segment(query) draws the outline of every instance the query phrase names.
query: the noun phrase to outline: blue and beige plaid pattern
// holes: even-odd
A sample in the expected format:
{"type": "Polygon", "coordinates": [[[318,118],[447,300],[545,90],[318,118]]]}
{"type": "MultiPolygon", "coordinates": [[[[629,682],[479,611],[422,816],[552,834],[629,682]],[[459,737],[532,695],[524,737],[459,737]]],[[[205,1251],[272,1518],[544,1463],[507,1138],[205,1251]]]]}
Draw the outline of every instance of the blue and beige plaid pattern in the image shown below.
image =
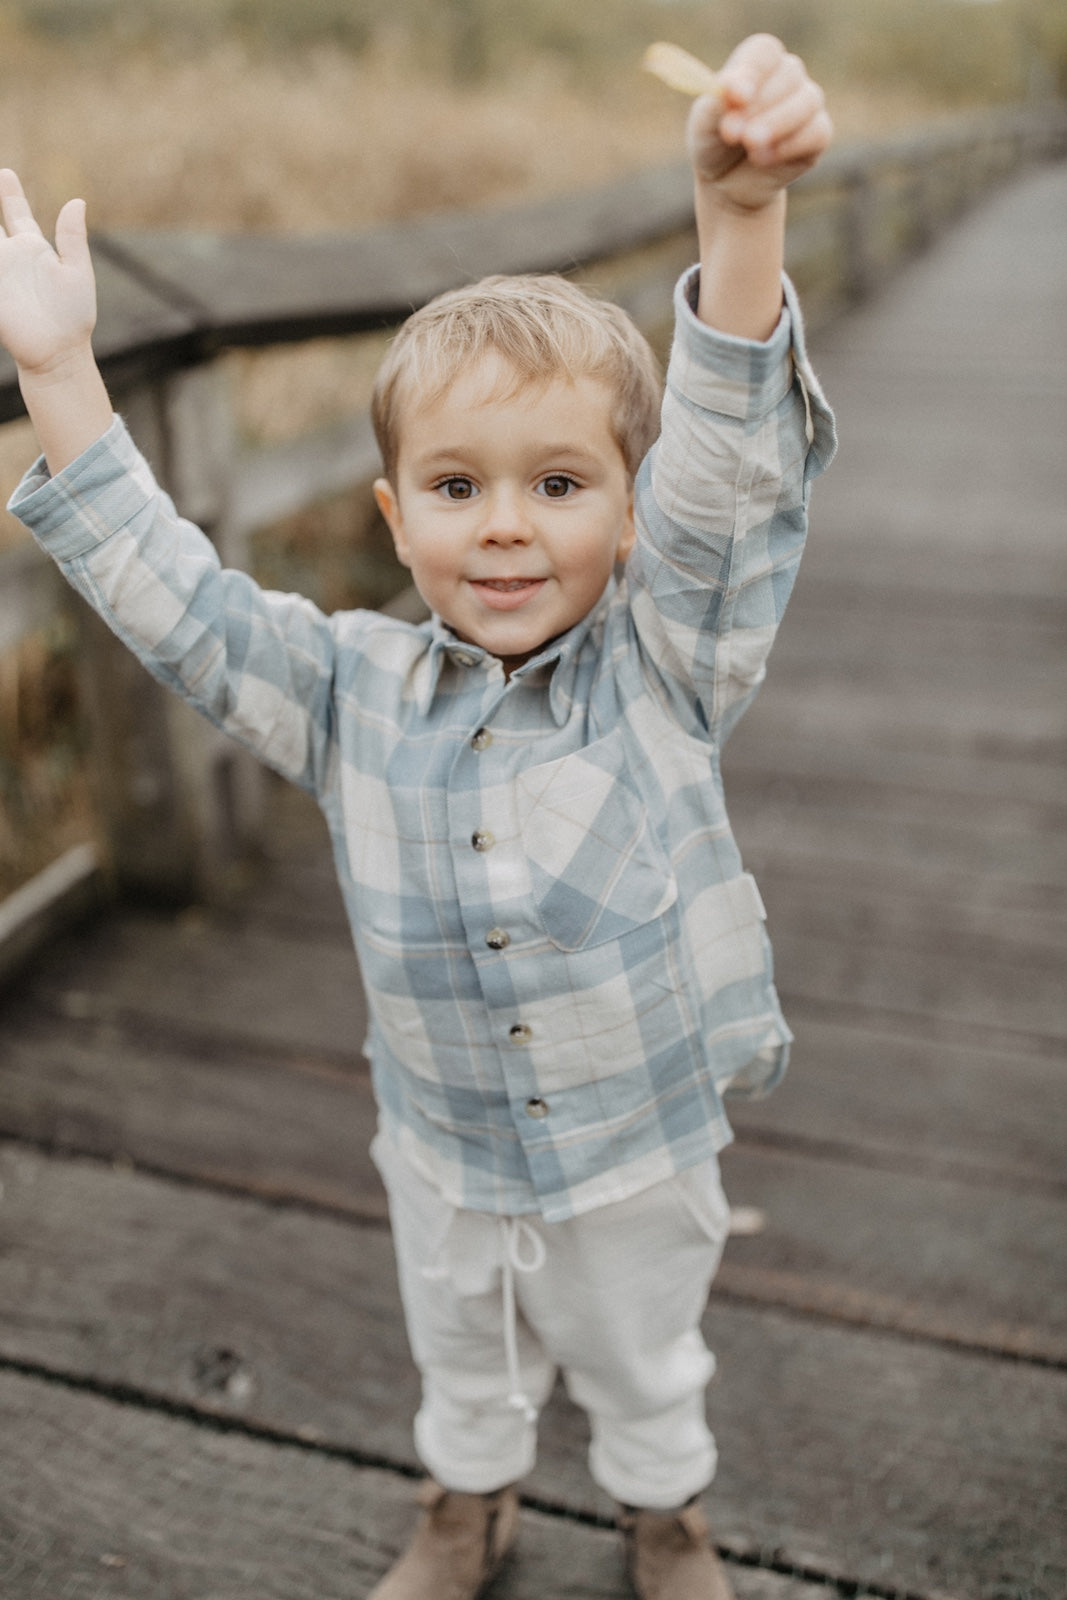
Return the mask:
{"type": "Polygon", "coordinates": [[[222,570],[209,540],[177,516],[120,424],[53,481],[39,462],[11,506],[151,671],[272,766],[316,795],[327,819],[372,1018],[367,1046],[385,1130],[453,1204],[557,1221],[626,1196],[700,1161],[730,1140],[721,1092],[766,1089],[783,1070],[789,1038],[775,992],[759,893],[740,860],[724,807],[719,761],[722,740],[757,688],[797,570],[805,534],[807,485],[834,451],[832,420],[806,361],[793,293],[774,337],[762,346],[716,335],[692,315],[693,275],[680,286],[661,438],[637,477],[638,546],[589,617],[505,680],[500,663],[434,620],[416,627],[360,610],[327,617],[306,599],[264,592],[244,573],[222,570]]]}

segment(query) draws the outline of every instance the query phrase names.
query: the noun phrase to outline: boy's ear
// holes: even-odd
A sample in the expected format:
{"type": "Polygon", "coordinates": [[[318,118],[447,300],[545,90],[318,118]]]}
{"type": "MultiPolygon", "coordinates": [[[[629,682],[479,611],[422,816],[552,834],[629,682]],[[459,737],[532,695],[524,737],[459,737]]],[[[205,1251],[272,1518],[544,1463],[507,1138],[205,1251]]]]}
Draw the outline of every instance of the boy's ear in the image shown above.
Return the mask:
{"type": "Polygon", "coordinates": [[[405,535],[397,496],[391,483],[386,478],[378,478],[373,485],[373,493],[379,509],[391,532],[398,559],[404,565],[410,565],[406,535],[405,535]]]}
{"type": "Polygon", "coordinates": [[[631,489],[626,515],[618,546],[616,560],[621,563],[625,561],[631,553],[635,543],[636,535],[634,501],[634,494],[631,489]]]}

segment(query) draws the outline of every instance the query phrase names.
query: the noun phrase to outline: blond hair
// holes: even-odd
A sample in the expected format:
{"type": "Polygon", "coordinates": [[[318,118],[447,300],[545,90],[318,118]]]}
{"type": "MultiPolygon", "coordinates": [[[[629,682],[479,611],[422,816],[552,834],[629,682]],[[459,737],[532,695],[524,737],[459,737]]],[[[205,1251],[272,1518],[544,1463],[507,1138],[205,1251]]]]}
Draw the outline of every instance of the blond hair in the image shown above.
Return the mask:
{"type": "Polygon", "coordinates": [[[662,383],[659,364],[647,341],[626,313],[607,301],[595,298],[558,275],[500,275],[442,294],[411,315],[392,341],[377,377],[372,403],[372,419],[387,478],[395,475],[404,410],[416,396],[420,404],[438,398],[460,370],[492,352],[502,357],[515,373],[514,391],[526,384],[544,382],[555,377],[596,379],[605,383],[612,395],[611,427],[631,477],[657,434],[662,383]]]}

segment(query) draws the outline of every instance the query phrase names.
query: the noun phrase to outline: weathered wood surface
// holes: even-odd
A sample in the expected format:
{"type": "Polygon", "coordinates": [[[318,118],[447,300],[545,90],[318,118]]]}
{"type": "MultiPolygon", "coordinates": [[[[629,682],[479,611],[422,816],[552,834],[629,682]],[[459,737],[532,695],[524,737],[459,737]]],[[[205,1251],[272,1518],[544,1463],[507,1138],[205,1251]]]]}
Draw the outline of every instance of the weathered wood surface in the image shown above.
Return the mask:
{"type": "MultiPolygon", "coordinates": [[[[843,456],[817,492],[813,545],[763,693],[731,744],[727,781],[738,833],[767,898],[782,990],[798,1037],[791,1075],[769,1101],[734,1107],[738,1143],[723,1159],[733,1203],[761,1213],[763,1230],[732,1239],[706,1321],[722,1369],[709,1403],[723,1458],[709,1506],[741,1600],[813,1600],[814,1591],[962,1600],[1058,1600],[1064,1591],[1065,1298],[1059,1261],[1067,1211],[1062,1136],[1064,891],[1061,766],[1067,739],[1060,580],[1067,327],[1063,257],[1048,225],[1067,200],[1067,172],[1039,172],[974,215],[873,306],[821,338],[816,360],[842,410],[843,456]]],[[[364,1595],[401,1542],[410,1512],[412,1374],[405,1358],[380,1187],[365,1154],[374,1112],[359,1051],[364,1016],[320,821],[298,794],[274,793],[269,864],[239,913],[195,911],[173,919],[123,909],[38,962],[0,1014],[0,1589],[12,1596],[364,1595]]],[[[583,1419],[558,1395],[546,1417],[521,1557],[497,1583],[496,1597],[624,1595],[606,1508],[585,1474],[583,1419]]]]}

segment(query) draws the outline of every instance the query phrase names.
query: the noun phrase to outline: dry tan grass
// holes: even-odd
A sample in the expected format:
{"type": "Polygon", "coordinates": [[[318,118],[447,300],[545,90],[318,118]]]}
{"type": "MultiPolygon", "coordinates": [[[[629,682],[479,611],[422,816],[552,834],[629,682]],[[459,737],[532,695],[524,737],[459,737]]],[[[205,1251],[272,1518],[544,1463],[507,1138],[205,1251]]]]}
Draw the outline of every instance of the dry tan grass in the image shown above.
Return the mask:
{"type": "MultiPolygon", "coordinates": [[[[206,56],[166,58],[144,48],[117,55],[100,44],[76,49],[16,33],[5,40],[0,30],[0,153],[19,170],[43,220],[73,194],[84,195],[96,228],[200,228],[238,231],[352,229],[385,219],[558,192],[679,154],[686,105],[638,70],[576,88],[550,59],[529,59],[503,82],[465,88],[413,76],[401,44],[387,40],[358,58],[335,48],[318,48],[291,60],[257,54],[235,40],[222,43],[206,56]]],[[[930,114],[931,106],[915,93],[897,90],[877,96],[844,87],[832,97],[841,136],[871,135],[930,114]]]]}
{"type": "Polygon", "coordinates": [[[157,51],[132,50],[117,59],[100,44],[75,50],[17,33],[7,44],[0,76],[0,150],[20,171],[42,214],[48,217],[72,193],[84,194],[96,227],[195,227],[240,230],[355,228],[378,219],[487,203],[524,193],[551,191],[655,159],[676,148],[681,117],[656,86],[642,82],[636,70],[625,97],[604,90],[591,100],[564,90],[553,67],[533,60],[507,82],[463,90],[412,75],[400,44],[385,41],[357,58],[337,48],[317,48],[291,60],[254,53],[237,41],[222,42],[206,56],[162,59],[157,51]]]}

